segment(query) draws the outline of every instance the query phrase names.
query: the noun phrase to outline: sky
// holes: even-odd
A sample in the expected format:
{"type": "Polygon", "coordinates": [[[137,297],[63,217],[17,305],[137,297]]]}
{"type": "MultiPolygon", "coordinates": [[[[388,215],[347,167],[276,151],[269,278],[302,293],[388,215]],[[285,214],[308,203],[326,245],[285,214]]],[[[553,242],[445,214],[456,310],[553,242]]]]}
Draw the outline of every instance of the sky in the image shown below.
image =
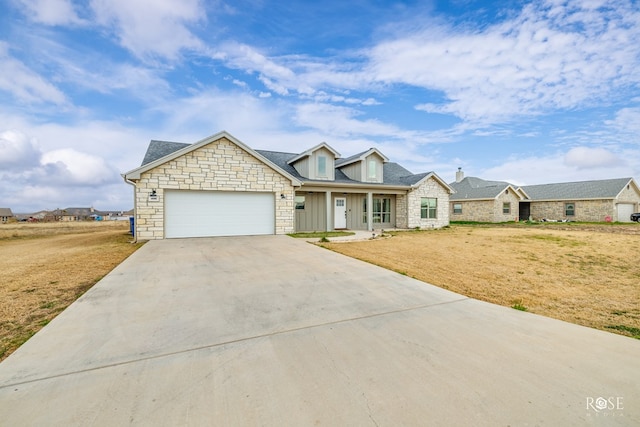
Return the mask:
{"type": "Polygon", "coordinates": [[[298,153],[325,141],[345,157],[375,146],[393,161],[416,173],[432,171],[451,183],[459,166],[467,175],[521,185],[629,177],[640,179],[640,0],[437,1],[327,0],[320,2],[297,0],[3,0],[0,4],[0,205],[19,213],[58,208],[91,206],[103,210],[127,210],[133,208],[133,189],[120,175],[139,166],[151,139],[193,143],[224,130],[252,148],[298,153]]]}

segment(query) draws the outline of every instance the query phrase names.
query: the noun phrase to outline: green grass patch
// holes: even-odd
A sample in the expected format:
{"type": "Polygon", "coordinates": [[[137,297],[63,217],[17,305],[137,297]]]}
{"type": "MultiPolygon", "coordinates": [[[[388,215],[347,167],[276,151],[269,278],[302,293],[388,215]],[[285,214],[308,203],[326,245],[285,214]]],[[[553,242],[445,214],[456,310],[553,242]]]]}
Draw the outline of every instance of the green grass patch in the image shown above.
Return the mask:
{"type": "Polygon", "coordinates": [[[626,326],[624,325],[609,325],[604,327],[608,329],[613,329],[619,331],[624,332],[637,339],[640,339],[640,328],[626,326]]]}
{"type": "Polygon", "coordinates": [[[334,231],[327,232],[306,232],[292,233],[287,235],[295,238],[317,238],[319,239],[331,237],[350,236],[355,234],[354,232],[334,231]]]}

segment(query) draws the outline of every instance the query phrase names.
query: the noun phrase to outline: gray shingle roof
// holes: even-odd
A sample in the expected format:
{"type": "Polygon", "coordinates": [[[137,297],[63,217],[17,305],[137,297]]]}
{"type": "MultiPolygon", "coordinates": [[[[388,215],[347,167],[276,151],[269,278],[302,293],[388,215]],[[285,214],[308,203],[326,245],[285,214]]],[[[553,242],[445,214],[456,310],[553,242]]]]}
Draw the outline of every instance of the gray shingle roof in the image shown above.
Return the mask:
{"type": "Polygon", "coordinates": [[[489,181],[474,177],[466,177],[461,181],[448,184],[457,191],[450,196],[450,200],[481,199],[494,199],[511,184],[503,181],[489,181]]]}
{"type": "Polygon", "coordinates": [[[192,144],[172,142],[165,141],[151,140],[150,142],[143,160],[140,166],[143,166],[154,161],[192,144]]]}
{"type": "Polygon", "coordinates": [[[14,216],[10,208],[0,208],[0,217],[12,217],[14,216]]]}
{"type": "MultiPolygon", "coordinates": [[[[432,172],[417,174],[413,174],[403,167],[396,163],[391,162],[383,163],[383,168],[384,184],[370,184],[373,185],[385,185],[410,186],[417,183],[432,172]]],[[[300,154],[295,153],[291,153],[261,150],[254,150],[284,171],[303,182],[320,182],[327,183],[327,181],[317,181],[302,177],[293,166],[287,163],[300,154]]],[[[153,140],[150,143],[141,165],[145,165],[175,152],[192,144],[153,140]]],[[[338,168],[335,169],[335,183],[362,184],[361,182],[350,179],[338,168]]],[[[362,155],[365,151],[343,160],[353,159],[362,155]]]]}
{"type": "Polygon", "coordinates": [[[619,179],[599,180],[536,185],[524,186],[522,187],[531,200],[567,200],[590,199],[612,199],[616,197],[633,178],[617,178],[619,179]]]}

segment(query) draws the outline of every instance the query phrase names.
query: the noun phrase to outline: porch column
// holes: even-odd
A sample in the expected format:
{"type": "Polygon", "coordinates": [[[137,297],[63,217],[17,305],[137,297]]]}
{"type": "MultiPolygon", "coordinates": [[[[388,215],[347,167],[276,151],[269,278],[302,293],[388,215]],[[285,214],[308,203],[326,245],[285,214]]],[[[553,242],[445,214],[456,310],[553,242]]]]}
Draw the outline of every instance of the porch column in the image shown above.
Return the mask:
{"type": "Polygon", "coordinates": [[[373,231],[373,193],[368,191],[367,196],[367,221],[368,231],[373,231]]]}
{"type": "Polygon", "coordinates": [[[332,218],[332,195],[331,191],[327,191],[326,194],[326,231],[332,231],[333,229],[332,218]]]}

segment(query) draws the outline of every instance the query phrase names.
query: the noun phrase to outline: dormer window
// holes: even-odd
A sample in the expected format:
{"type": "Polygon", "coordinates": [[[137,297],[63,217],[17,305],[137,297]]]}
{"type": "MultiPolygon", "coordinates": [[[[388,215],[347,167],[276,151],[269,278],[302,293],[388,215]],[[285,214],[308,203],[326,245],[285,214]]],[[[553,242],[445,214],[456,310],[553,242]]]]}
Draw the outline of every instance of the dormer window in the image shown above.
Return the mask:
{"type": "Polygon", "coordinates": [[[327,157],[322,155],[321,155],[317,157],[317,173],[318,177],[327,177],[327,157]]]}
{"type": "Polygon", "coordinates": [[[370,159],[368,162],[368,179],[371,180],[375,180],[377,176],[376,172],[377,168],[377,163],[375,159],[370,159]]]}

